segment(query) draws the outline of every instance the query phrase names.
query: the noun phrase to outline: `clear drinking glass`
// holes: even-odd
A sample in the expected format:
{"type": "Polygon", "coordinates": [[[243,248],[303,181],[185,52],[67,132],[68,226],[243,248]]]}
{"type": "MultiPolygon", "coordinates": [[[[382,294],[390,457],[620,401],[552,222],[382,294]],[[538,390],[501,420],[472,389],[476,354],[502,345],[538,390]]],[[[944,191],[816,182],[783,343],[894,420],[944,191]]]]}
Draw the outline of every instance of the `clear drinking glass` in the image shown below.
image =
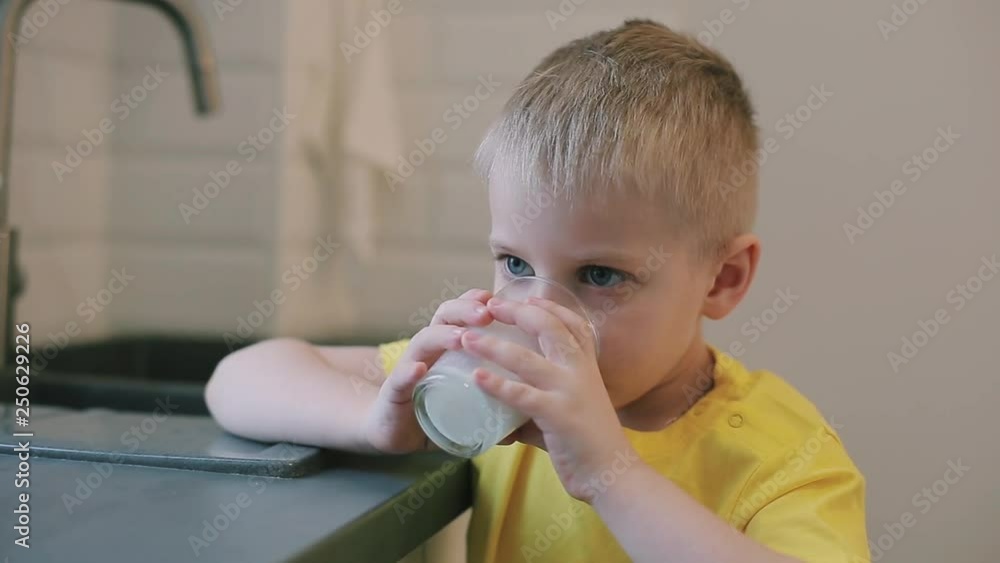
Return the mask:
{"type": "MultiPolygon", "coordinates": [[[[494,363],[462,351],[448,350],[429,369],[427,374],[414,389],[414,407],[418,422],[429,438],[443,450],[457,456],[471,458],[489,449],[528,420],[523,414],[505,405],[482,392],[474,381],[473,372],[478,367],[483,367],[495,374],[518,381],[516,375],[494,363]]],[[[550,279],[534,276],[526,276],[513,279],[496,292],[495,296],[512,301],[525,301],[530,297],[544,298],[564,306],[577,313],[588,323],[598,343],[598,332],[586,307],[568,288],[550,279]]],[[[537,352],[541,352],[537,339],[527,334],[515,326],[493,321],[489,326],[469,329],[514,342],[537,352]]]]}

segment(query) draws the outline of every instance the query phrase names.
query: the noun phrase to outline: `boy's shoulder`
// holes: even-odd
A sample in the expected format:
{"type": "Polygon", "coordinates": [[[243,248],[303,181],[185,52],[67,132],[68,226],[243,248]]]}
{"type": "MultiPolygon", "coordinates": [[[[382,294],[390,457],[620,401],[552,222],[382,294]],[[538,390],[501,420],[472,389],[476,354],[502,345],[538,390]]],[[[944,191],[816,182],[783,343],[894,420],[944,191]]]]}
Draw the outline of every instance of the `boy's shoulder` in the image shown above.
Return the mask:
{"type": "Polygon", "coordinates": [[[784,378],[769,370],[761,369],[750,371],[739,360],[713,349],[716,353],[716,385],[722,387],[722,397],[717,398],[723,403],[726,416],[725,423],[732,429],[739,431],[740,441],[747,447],[752,449],[762,458],[778,455],[808,444],[812,440],[828,441],[832,439],[840,443],[833,420],[828,421],[811,401],[784,378]]]}

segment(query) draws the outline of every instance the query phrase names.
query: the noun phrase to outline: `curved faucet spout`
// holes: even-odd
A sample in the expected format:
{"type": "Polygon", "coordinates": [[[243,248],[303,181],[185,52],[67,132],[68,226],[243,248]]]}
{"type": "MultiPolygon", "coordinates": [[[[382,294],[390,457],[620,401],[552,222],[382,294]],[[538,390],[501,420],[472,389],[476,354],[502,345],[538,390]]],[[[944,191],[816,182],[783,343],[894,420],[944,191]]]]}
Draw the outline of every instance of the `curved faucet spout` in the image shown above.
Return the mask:
{"type": "MultiPolygon", "coordinates": [[[[0,112],[0,324],[0,370],[7,365],[11,342],[10,332],[13,325],[13,303],[19,279],[16,275],[16,232],[9,227],[8,210],[11,186],[10,177],[10,164],[12,145],[13,104],[18,32],[26,10],[37,0],[0,0],[0,112]]],[[[177,28],[183,40],[188,69],[191,77],[197,112],[207,114],[216,111],[220,105],[220,94],[214,54],[209,43],[207,29],[192,0],[118,0],[149,5],[160,10],[177,28]]]]}
{"type": "MultiPolygon", "coordinates": [[[[126,2],[149,5],[156,8],[172,22],[181,35],[198,113],[208,114],[217,110],[221,103],[215,57],[208,38],[207,28],[198,11],[190,0],[118,0],[126,2]]],[[[15,42],[22,19],[28,8],[37,0],[0,0],[0,28],[2,35],[0,46],[0,230],[8,226],[8,209],[10,189],[10,155],[12,148],[13,101],[17,50],[18,46],[15,42]]]]}

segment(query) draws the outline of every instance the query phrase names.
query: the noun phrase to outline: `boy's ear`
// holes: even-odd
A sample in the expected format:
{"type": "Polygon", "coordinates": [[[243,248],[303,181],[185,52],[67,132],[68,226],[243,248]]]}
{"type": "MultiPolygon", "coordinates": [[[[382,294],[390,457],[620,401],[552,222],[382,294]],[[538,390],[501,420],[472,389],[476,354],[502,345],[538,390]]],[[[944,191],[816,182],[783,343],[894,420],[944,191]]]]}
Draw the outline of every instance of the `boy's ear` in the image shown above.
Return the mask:
{"type": "Polygon", "coordinates": [[[762,249],[759,240],[755,234],[745,234],[733,239],[720,261],[714,268],[715,274],[703,304],[702,315],[714,320],[722,319],[732,311],[743,299],[753,280],[762,249]]]}

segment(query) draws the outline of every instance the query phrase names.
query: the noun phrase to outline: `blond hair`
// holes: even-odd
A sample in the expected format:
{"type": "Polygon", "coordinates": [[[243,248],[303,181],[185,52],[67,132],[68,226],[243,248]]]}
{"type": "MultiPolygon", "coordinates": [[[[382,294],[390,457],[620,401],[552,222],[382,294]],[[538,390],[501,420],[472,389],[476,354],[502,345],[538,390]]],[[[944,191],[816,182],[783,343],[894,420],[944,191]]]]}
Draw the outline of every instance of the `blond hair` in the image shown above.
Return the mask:
{"type": "Polygon", "coordinates": [[[757,205],[756,155],[758,134],[749,97],[732,65],[718,53],[687,36],[650,20],[631,20],[616,28],[573,41],[552,52],[520,83],[476,152],[476,166],[487,181],[500,179],[531,189],[543,188],[572,202],[585,197],[598,204],[612,192],[630,191],[665,203],[668,223],[675,233],[692,239],[700,256],[718,254],[732,237],[752,229],[757,205]],[[726,181],[733,168],[744,172],[736,184],[726,181]]]}

